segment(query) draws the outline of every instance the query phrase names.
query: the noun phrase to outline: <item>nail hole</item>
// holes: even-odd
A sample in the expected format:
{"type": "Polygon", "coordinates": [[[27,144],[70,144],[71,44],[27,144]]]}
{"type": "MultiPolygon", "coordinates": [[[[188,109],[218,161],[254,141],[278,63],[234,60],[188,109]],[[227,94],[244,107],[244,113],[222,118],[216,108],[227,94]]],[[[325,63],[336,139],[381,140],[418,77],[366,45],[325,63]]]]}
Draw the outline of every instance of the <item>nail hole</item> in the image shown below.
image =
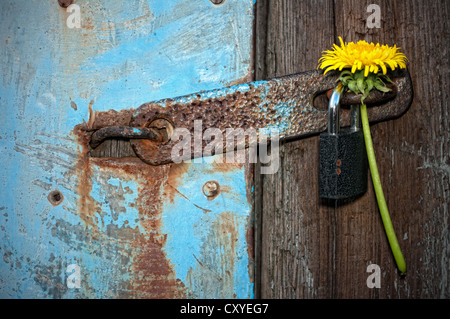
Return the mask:
{"type": "Polygon", "coordinates": [[[328,111],[329,101],[326,90],[325,92],[320,93],[314,97],[313,102],[313,106],[317,109],[321,111],[328,111]]]}
{"type": "Polygon", "coordinates": [[[47,198],[48,198],[49,202],[54,206],[58,206],[59,205],[63,202],[64,198],[63,194],[58,190],[53,190],[55,191],[50,192],[47,198]]]}
{"type": "Polygon", "coordinates": [[[72,0],[58,0],[59,5],[64,8],[66,8],[70,6],[72,4],[73,4],[74,1],[72,0]]]}

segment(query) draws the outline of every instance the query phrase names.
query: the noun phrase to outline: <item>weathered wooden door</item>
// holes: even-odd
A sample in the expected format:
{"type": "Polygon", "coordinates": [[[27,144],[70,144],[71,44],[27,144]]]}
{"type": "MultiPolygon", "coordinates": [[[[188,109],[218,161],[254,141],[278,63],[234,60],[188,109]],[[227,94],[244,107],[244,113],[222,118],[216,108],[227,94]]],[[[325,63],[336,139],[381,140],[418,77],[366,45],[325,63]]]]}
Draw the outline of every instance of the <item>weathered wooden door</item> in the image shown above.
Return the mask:
{"type": "Polygon", "coordinates": [[[257,7],[256,28],[256,79],[262,79],[315,69],[322,50],[328,50],[340,35],[348,42],[361,40],[399,46],[409,59],[409,68],[414,85],[414,101],[408,112],[398,119],[373,125],[371,130],[374,140],[375,150],[387,201],[408,268],[406,277],[400,279],[385,235],[370,180],[368,193],[357,201],[335,203],[320,201],[317,195],[318,153],[318,136],[282,144],[280,151],[280,171],[274,175],[265,175],[260,179],[256,205],[262,212],[261,232],[260,296],[266,298],[450,298],[450,244],[449,221],[450,192],[449,149],[450,135],[449,100],[450,88],[449,65],[449,28],[450,2],[445,0],[438,1],[398,0],[386,1],[372,0],[362,1],[350,0],[324,1],[262,0],[256,2],[257,7]],[[366,282],[372,271],[367,272],[370,265],[380,266],[380,288],[369,288],[366,282]],[[377,27],[376,22],[378,10],[380,14],[377,27]]]}

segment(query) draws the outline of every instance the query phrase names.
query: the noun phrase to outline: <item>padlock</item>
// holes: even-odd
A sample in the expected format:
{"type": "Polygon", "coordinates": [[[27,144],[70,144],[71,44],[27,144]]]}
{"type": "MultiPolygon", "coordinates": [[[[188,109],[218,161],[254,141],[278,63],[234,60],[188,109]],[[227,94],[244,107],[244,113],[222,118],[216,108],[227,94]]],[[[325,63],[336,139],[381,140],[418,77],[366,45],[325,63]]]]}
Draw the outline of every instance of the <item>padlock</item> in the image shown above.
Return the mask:
{"type": "Polygon", "coordinates": [[[368,177],[368,163],[363,132],[360,122],[360,110],[358,105],[351,106],[351,126],[348,128],[340,128],[340,99],[343,93],[341,84],[333,92],[330,99],[328,113],[328,132],[320,134],[319,171],[319,194],[320,198],[333,199],[342,199],[355,198],[363,194],[367,191],[368,177]]]}

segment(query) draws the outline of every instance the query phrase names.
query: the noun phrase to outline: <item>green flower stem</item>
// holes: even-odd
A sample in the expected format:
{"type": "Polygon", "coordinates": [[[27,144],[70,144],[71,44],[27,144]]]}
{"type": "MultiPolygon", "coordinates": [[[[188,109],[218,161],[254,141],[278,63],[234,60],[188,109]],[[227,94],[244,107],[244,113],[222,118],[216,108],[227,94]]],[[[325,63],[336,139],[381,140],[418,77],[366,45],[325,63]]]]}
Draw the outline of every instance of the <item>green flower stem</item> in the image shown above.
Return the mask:
{"type": "Polygon", "coordinates": [[[372,142],[367,112],[367,106],[363,103],[361,106],[361,117],[369,165],[380,213],[387,237],[398,268],[402,275],[406,274],[406,264],[401,250],[390,218],[388,209],[383,192],[382,186],[376,162],[376,160],[372,142]]]}

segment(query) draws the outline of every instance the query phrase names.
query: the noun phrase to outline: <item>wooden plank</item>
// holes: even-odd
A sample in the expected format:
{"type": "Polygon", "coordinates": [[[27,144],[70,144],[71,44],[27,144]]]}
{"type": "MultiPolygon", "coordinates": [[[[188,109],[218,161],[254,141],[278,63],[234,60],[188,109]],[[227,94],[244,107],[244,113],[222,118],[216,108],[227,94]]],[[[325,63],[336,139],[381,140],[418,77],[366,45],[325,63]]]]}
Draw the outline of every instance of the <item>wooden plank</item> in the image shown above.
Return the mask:
{"type": "Polygon", "coordinates": [[[315,68],[321,51],[328,48],[341,36],[347,41],[366,40],[400,46],[410,60],[409,69],[414,82],[415,98],[410,110],[398,120],[373,125],[371,130],[381,177],[391,215],[408,267],[408,275],[403,279],[398,276],[382,225],[370,179],[368,193],[356,201],[338,203],[319,201],[317,193],[318,136],[285,144],[281,149],[281,167],[277,175],[260,177],[262,193],[259,197],[262,217],[261,280],[261,298],[446,298],[450,297],[449,188],[449,93],[448,20],[450,5],[448,1],[357,1],[349,0],[327,1],[264,1],[261,6],[265,8],[264,14],[258,13],[257,19],[264,19],[267,32],[263,35],[264,41],[257,42],[256,79],[268,78],[315,68]],[[381,10],[381,28],[367,29],[366,21],[369,15],[366,8],[371,4],[378,4],[381,10]],[[368,289],[366,282],[369,275],[367,268],[371,263],[381,267],[381,288],[368,289]]]}
{"type": "MultiPolygon", "coordinates": [[[[333,274],[331,270],[333,253],[323,254],[332,249],[334,209],[326,206],[321,206],[313,194],[317,194],[317,167],[314,163],[318,155],[318,137],[314,137],[280,146],[280,169],[277,174],[259,176],[262,190],[260,206],[262,215],[261,286],[261,298],[308,298],[329,296],[333,274]],[[330,265],[330,269],[322,266],[324,264],[330,265]],[[324,287],[318,290],[313,287],[324,287]]],[[[256,79],[269,78],[314,69],[321,51],[330,45],[334,35],[333,6],[331,1],[263,1],[265,12],[257,11],[257,22],[266,15],[266,31],[257,28],[257,36],[266,38],[257,44],[256,79]]]]}

